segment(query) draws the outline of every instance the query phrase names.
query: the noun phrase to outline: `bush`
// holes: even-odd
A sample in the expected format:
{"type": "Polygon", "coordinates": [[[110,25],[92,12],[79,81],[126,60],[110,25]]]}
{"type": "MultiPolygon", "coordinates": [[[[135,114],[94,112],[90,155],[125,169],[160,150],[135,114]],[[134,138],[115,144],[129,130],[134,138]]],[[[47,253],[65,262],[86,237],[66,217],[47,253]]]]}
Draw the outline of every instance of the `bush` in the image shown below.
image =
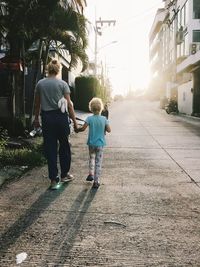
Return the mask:
{"type": "Polygon", "coordinates": [[[6,130],[2,127],[0,127],[0,151],[5,148],[6,144],[7,144],[8,136],[7,130],[6,130]]]}
{"type": "Polygon", "coordinates": [[[7,132],[9,136],[17,137],[20,136],[25,136],[25,128],[23,124],[24,124],[22,120],[23,119],[17,118],[0,118],[0,123],[2,127],[2,128],[6,129],[7,132]]]}
{"type": "Polygon", "coordinates": [[[6,166],[10,165],[14,166],[15,165],[22,166],[26,166],[29,168],[36,167],[34,166],[39,166],[43,165],[46,161],[43,155],[42,148],[43,145],[42,145],[41,141],[32,146],[31,148],[13,149],[7,149],[6,150],[5,145],[1,148],[0,153],[0,165],[2,166],[6,166]]]}
{"type": "Polygon", "coordinates": [[[106,88],[100,84],[99,80],[94,76],[80,76],[75,79],[75,102],[74,104],[76,109],[77,109],[89,112],[87,111],[89,111],[88,105],[90,101],[93,97],[97,97],[101,98],[105,103],[107,101],[106,96],[106,88]]]}
{"type": "Polygon", "coordinates": [[[40,166],[44,164],[45,163],[45,159],[44,158],[40,152],[24,148],[25,149],[6,150],[3,151],[3,153],[0,153],[0,161],[3,166],[9,165],[28,166],[28,168],[36,166],[40,166]]]}
{"type": "Polygon", "coordinates": [[[75,105],[76,109],[87,111],[89,111],[88,106],[89,101],[94,97],[96,96],[96,92],[99,85],[99,83],[97,79],[94,77],[91,76],[87,77],[77,77],[75,80],[75,105]]]}

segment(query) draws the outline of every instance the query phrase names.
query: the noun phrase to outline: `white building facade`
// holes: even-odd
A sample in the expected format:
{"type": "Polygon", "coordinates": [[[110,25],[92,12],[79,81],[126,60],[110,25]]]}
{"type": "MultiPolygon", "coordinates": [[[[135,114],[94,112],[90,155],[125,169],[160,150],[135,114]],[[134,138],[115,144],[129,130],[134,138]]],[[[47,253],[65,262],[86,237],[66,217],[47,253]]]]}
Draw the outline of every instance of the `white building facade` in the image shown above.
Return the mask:
{"type": "MultiPolygon", "coordinates": [[[[162,62],[162,66],[160,66],[162,74],[159,78],[164,81],[162,89],[162,95],[170,99],[176,99],[178,103],[178,108],[180,112],[190,115],[199,116],[200,114],[200,0],[163,0],[165,3],[165,17],[160,28],[160,46],[162,57],[160,60],[162,62]]],[[[151,37],[152,29],[149,36],[151,41],[151,37]]],[[[154,23],[151,28],[154,29],[154,23]]],[[[151,45],[150,50],[151,52],[151,45]]]]}
{"type": "Polygon", "coordinates": [[[151,94],[154,94],[155,88],[159,88],[160,92],[161,95],[162,93],[163,83],[163,79],[160,79],[160,77],[163,77],[163,54],[164,50],[163,48],[164,42],[160,41],[162,40],[163,32],[163,27],[166,14],[166,13],[165,9],[158,9],[154,19],[153,25],[152,25],[149,37],[149,53],[151,70],[152,80],[150,85],[151,89],[151,94]]]}

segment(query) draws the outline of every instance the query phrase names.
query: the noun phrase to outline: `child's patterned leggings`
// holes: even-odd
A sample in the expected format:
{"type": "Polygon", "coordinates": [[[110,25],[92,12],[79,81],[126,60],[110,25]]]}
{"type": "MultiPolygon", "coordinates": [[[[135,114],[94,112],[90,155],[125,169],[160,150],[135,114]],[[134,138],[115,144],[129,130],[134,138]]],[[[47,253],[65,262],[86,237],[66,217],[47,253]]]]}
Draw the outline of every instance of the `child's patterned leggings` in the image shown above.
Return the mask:
{"type": "Polygon", "coordinates": [[[103,147],[101,147],[89,146],[89,173],[94,176],[94,181],[98,181],[99,177],[101,173],[102,162],[103,158],[103,147]]]}

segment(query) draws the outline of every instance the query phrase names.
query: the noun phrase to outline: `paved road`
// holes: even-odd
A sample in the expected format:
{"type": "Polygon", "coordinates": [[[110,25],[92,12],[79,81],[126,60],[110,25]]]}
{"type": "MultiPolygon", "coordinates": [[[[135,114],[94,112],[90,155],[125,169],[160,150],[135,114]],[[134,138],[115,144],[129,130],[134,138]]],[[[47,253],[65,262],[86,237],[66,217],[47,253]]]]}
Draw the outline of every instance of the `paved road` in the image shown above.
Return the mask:
{"type": "Polygon", "coordinates": [[[2,188],[0,198],[0,231],[1,235],[0,258],[0,266],[51,267],[83,267],[87,266],[96,267],[102,266],[106,267],[165,266],[173,267],[200,266],[200,125],[200,121],[167,114],[158,108],[158,104],[154,103],[129,101],[114,103],[110,111],[110,117],[112,133],[107,135],[108,146],[105,150],[101,187],[96,191],[91,189],[91,184],[84,181],[87,174],[87,149],[85,145],[86,133],[81,133],[72,137],[73,149],[73,157],[72,170],[76,177],[74,181],[55,192],[49,191],[46,167],[35,169],[17,180],[2,188]],[[17,266],[15,256],[23,252],[27,253],[27,258],[17,266]]]}

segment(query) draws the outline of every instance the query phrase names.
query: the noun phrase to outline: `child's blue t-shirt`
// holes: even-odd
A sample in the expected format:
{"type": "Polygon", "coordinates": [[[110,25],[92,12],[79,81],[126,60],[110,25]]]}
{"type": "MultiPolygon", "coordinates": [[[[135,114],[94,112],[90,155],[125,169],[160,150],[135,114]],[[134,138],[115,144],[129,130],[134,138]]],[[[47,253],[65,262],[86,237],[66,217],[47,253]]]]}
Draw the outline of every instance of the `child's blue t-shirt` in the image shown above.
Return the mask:
{"type": "Polygon", "coordinates": [[[89,127],[89,131],[88,136],[87,145],[92,146],[102,147],[106,145],[105,134],[105,128],[107,124],[108,126],[108,121],[106,118],[106,117],[99,115],[91,115],[93,116],[88,116],[86,119],[86,123],[87,123],[89,127]]]}

